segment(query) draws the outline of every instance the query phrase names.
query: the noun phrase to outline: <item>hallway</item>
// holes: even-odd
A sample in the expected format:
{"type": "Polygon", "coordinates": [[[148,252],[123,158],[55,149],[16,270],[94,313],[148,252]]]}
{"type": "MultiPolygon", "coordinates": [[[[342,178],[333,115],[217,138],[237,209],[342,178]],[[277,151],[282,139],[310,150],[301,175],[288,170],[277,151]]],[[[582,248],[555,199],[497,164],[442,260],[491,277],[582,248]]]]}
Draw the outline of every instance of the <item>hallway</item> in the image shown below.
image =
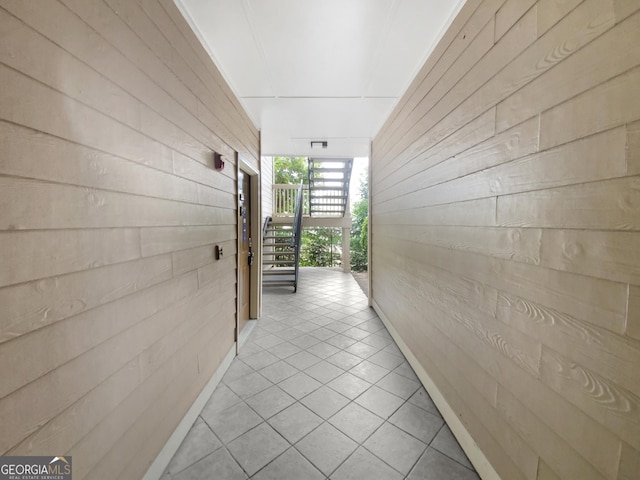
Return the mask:
{"type": "Polygon", "coordinates": [[[474,480],[478,477],[434,405],[374,311],[367,306],[367,300],[352,276],[337,269],[302,268],[298,294],[292,294],[290,288],[265,290],[263,314],[172,460],[161,480],[212,479],[372,479],[474,480]]]}

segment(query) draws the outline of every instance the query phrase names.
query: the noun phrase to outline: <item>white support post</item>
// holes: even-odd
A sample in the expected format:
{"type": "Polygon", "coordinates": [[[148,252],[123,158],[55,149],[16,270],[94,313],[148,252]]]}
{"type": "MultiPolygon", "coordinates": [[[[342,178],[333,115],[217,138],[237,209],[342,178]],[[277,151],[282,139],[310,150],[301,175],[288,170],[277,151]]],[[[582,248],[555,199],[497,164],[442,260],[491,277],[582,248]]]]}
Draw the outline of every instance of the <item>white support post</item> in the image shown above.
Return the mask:
{"type": "Polygon", "coordinates": [[[351,272],[350,259],[350,228],[342,227],[342,262],[343,272],[347,273],[351,272]]]}

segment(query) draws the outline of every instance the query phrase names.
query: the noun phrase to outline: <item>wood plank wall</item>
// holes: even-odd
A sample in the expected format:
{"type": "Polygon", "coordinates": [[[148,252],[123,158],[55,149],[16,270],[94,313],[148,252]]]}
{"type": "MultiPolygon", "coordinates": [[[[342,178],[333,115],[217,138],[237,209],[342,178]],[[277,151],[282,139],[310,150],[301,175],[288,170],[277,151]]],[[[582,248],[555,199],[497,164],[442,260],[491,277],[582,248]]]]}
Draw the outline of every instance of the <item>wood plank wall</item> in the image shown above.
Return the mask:
{"type": "Polygon", "coordinates": [[[233,344],[236,302],[236,155],[258,169],[259,134],[171,0],[0,0],[0,454],[73,455],[75,479],[139,479],[233,344]],[[227,167],[220,173],[212,169],[212,150],[224,153],[227,167]],[[226,256],[220,261],[213,261],[213,245],[222,245],[226,256]]]}
{"type": "Polygon", "coordinates": [[[632,480],[640,477],[640,0],[468,0],[447,32],[373,142],[371,171],[373,298],[412,351],[499,475],[506,480],[581,479],[632,480]]]}

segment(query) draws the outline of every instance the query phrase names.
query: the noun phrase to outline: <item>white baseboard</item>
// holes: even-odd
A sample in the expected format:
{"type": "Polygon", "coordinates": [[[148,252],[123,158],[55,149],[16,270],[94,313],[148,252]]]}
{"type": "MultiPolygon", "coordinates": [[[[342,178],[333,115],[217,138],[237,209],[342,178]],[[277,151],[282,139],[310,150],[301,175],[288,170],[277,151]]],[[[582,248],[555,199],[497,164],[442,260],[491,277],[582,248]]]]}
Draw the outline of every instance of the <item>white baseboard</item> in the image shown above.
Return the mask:
{"type": "Polygon", "coordinates": [[[376,302],[372,299],[372,306],[382,321],[422,383],[446,422],[480,477],[485,480],[502,480],[484,454],[477,445],[445,398],[401,337],[388,318],[376,302]]]}
{"type": "Polygon", "coordinates": [[[145,474],[142,480],[159,480],[194,423],[232,362],[236,355],[236,344],[233,345],[214,374],[205,386],[176,428],[145,474]]]}
{"type": "Polygon", "coordinates": [[[257,323],[256,319],[247,321],[244,327],[241,331],[238,340],[238,349],[239,351],[247,340],[251,332],[257,323]]]}

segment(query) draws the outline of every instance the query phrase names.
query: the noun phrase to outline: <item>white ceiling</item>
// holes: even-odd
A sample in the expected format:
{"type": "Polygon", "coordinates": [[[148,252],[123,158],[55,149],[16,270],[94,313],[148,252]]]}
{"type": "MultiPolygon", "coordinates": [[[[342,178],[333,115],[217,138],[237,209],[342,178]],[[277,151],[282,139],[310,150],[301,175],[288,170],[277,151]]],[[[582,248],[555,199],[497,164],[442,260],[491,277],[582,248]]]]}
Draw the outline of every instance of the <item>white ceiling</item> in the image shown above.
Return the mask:
{"type": "Polygon", "coordinates": [[[368,156],[371,141],[465,0],[175,0],[180,9],[262,134],[262,155],[368,156]],[[310,149],[310,140],[327,140],[329,148],[318,151],[310,149]]]}

